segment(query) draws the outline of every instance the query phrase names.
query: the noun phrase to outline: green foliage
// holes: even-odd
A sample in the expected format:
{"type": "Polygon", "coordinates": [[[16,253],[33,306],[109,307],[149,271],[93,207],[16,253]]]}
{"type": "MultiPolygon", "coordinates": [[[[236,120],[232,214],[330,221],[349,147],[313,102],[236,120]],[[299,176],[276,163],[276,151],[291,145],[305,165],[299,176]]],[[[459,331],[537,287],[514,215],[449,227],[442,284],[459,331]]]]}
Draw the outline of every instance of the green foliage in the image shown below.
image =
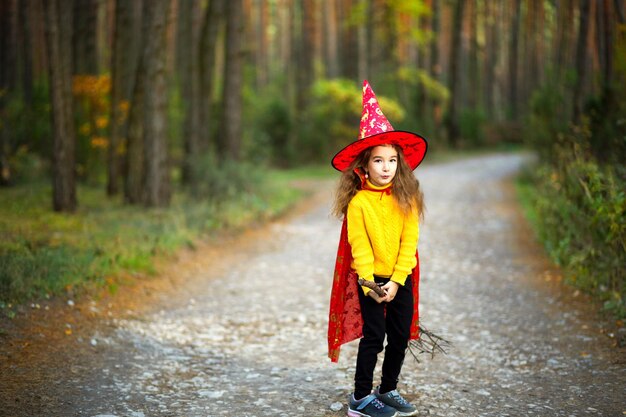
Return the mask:
{"type": "Polygon", "coordinates": [[[147,209],[107,199],[100,188],[81,185],[78,189],[81,206],[78,212],[72,215],[56,213],[50,210],[50,185],[46,183],[34,183],[0,190],[0,274],[0,301],[7,303],[26,300],[69,291],[75,294],[90,288],[108,288],[114,291],[120,279],[126,275],[149,275],[154,273],[154,259],[168,256],[181,247],[193,247],[196,240],[206,238],[214,231],[226,228],[240,228],[278,215],[302,196],[302,191],[290,186],[288,173],[259,183],[258,177],[261,170],[244,167],[238,170],[233,164],[211,171],[211,184],[206,188],[201,188],[202,195],[176,194],[170,207],[165,209],[147,209]]]}
{"type": "Polygon", "coordinates": [[[284,100],[273,98],[264,109],[262,118],[260,122],[261,131],[266,133],[268,137],[273,156],[272,161],[279,166],[286,166],[293,152],[290,146],[289,139],[292,127],[291,116],[287,104],[284,100]]]}
{"type": "MultiPolygon", "coordinates": [[[[299,130],[297,147],[298,151],[298,157],[305,161],[329,161],[335,152],[357,139],[360,121],[362,94],[361,88],[356,86],[354,82],[342,79],[316,81],[312,88],[311,102],[299,130]]],[[[398,102],[385,96],[377,95],[382,110],[386,117],[394,122],[400,122],[404,119],[405,111],[398,102]]]]}
{"type": "Polygon", "coordinates": [[[589,114],[592,134],[589,139],[590,149],[593,154],[600,162],[614,164],[623,164],[626,159],[626,102],[623,98],[626,93],[626,87],[622,93],[612,87],[607,86],[602,98],[591,100],[587,103],[587,113],[589,114]]]}
{"type": "Polygon", "coordinates": [[[250,138],[245,147],[246,160],[257,163],[265,163],[270,162],[277,167],[288,167],[293,163],[294,147],[292,138],[293,134],[293,116],[284,93],[280,91],[281,82],[267,88],[261,95],[251,89],[246,89],[244,96],[246,105],[246,118],[251,121],[248,131],[250,138]]]}
{"type": "Polygon", "coordinates": [[[526,209],[532,212],[531,218],[540,237],[552,258],[564,268],[568,282],[601,298],[604,302],[604,307],[621,317],[626,316],[626,275],[624,268],[626,260],[626,172],[623,166],[600,165],[587,148],[590,132],[583,128],[579,128],[559,136],[558,145],[553,147],[553,159],[550,164],[542,163],[533,171],[528,173],[523,181],[525,192],[531,199],[526,209]]]}
{"type": "Polygon", "coordinates": [[[74,116],[76,128],[76,171],[80,179],[96,183],[100,178],[104,177],[109,144],[108,131],[110,120],[110,104],[109,95],[111,87],[110,75],[74,75],[72,79],[72,91],[74,102],[74,116]]]}
{"type": "MultiPolygon", "coordinates": [[[[626,102],[624,95],[626,88],[619,82],[604,85],[599,97],[588,99],[579,125],[570,125],[572,104],[567,102],[567,88],[573,81],[572,74],[566,74],[563,84],[548,82],[532,95],[531,110],[524,134],[525,142],[539,154],[539,164],[533,172],[526,175],[522,183],[522,193],[528,196],[527,210],[540,238],[555,262],[562,266],[568,282],[604,300],[604,307],[622,318],[626,316],[626,212],[626,169],[623,164],[626,159],[626,102]]],[[[626,73],[615,66],[614,80],[623,80],[626,73]]]]}
{"type": "Polygon", "coordinates": [[[485,145],[485,134],[484,130],[487,119],[485,113],[480,109],[474,109],[464,108],[461,112],[459,119],[459,127],[461,136],[467,143],[471,147],[479,147],[485,145]]]}
{"type": "Polygon", "coordinates": [[[559,137],[567,128],[568,114],[565,112],[566,106],[563,95],[558,87],[552,83],[548,83],[533,93],[531,100],[531,111],[524,136],[526,143],[537,152],[542,161],[552,161],[556,156],[554,153],[554,146],[555,138],[559,137]]]}
{"type": "Polygon", "coordinates": [[[449,90],[446,86],[430,76],[425,70],[407,66],[402,66],[397,71],[397,80],[414,88],[420,87],[427,99],[439,104],[444,105],[448,102],[450,94],[449,90]]]}
{"type": "Polygon", "coordinates": [[[45,175],[49,166],[48,161],[51,150],[51,139],[50,108],[47,84],[39,82],[33,85],[33,91],[32,102],[28,105],[19,94],[8,94],[4,91],[0,91],[0,99],[4,100],[4,106],[0,111],[0,131],[5,140],[4,151],[7,155],[11,174],[11,182],[16,183],[27,182],[45,175]]]}
{"type": "Polygon", "coordinates": [[[208,153],[197,158],[192,162],[193,176],[197,181],[192,188],[192,196],[197,199],[207,199],[214,200],[218,202],[224,200],[235,197],[244,193],[253,193],[262,188],[264,182],[263,169],[259,169],[257,165],[244,161],[238,162],[227,159],[219,159],[214,153],[208,153]]]}

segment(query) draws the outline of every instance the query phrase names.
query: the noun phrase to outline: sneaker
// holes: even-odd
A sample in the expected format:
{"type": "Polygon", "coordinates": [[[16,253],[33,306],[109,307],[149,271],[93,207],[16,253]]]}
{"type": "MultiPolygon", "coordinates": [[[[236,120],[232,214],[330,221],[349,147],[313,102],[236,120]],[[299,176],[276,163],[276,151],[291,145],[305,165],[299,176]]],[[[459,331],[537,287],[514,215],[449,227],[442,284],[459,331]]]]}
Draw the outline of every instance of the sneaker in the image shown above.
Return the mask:
{"type": "Polygon", "coordinates": [[[378,386],[375,390],[373,395],[375,395],[377,399],[389,406],[395,408],[398,412],[398,417],[403,416],[416,416],[418,411],[416,407],[411,404],[400,395],[397,390],[394,390],[384,394],[380,394],[378,386]]]}
{"type": "Polygon", "coordinates": [[[354,399],[354,395],[350,396],[347,415],[350,417],[396,417],[397,415],[396,410],[377,399],[373,393],[358,401],[354,399]]]}

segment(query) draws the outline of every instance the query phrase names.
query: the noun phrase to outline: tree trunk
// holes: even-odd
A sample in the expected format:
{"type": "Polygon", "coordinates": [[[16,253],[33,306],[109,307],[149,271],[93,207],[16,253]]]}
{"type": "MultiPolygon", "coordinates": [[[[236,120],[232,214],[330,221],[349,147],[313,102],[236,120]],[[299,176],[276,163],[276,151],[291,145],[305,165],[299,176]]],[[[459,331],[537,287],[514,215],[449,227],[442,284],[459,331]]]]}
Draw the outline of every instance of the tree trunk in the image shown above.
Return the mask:
{"type": "Polygon", "coordinates": [[[203,127],[200,132],[199,143],[199,150],[203,152],[213,147],[213,102],[215,91],[214,81],[216,62],[216,51],[218,35],[223,22],[224,9],[225,5],[224,0],[211,0],[207,6],[204,19],[199,46],[198,56],[200,68],[200,102],[199,107],[200,111],[199,120],[199,125],[203,127]]]}
{"type": "Polygon", "coordinates": [[[570,52],[572,45],[572,25],[574,13],[574,5],[572,0],[557,0],[556,12],[557,18],[557,24],[555,42],[553,47],[554,53],[555,71],[558,83],[560,85],[564,75],[565,69],[570,63],[571,56],[570,52]]]}
{"type": "Polygon", "coordinates": [[[269,83],[269,70],[268,66],[269,58],[269,50],[268,27],[270,25],[269,18],[269,6],[268,1],[261,0],[258,9],[259,18],[256,26],[257,32],[256,39],[254,40],[257,45],[256,54],[257,86],[262,89],[269,83]]]}
{"type": "Polygon", "coordinates": [[[472,111],[476,111],[479,104],[479,95],[481,83],[479,71],[478,56],[477,22],[478,18],[478,0],[472,0],[468,2],[469,8],[469,71],[468,106],[472,111]]]}
{"type": "Polygon", "coordinates": [[[521,109],[518,108],[522,114],[527,112],[533,91],[542,84],[543,66],[543,61],[541,58],[542,43],[543,39],[541,36],[545,31],[543,19],[543,0],[529,0],[526,4],[526,10],[524,30],[521,37],[524,45],[524,52],[523,65],[519,66],[523,69],[519,82],[521,89],[521,93],[518,101],[523,104],[521,109]]]}
{"type": "Polygon", "coordinates": [[[613,33],[614,27],[614,14],[612,8],[611,0],[604,0],[596,5],[599,24],[597,26],[599,45],[603,45],[599,50],[599,61],[601,64],[601,75],[603,92],[612,85],[613,71],[614,37],[613,33]]]}
{"type": "Polygon", "coordinates": [[[181,27],[181,48],[179,52],[181,68],[180,76],[182,83],[182,98],[184,108],[183,143],[184,151],[182,165],[182,184],[193,184],[193,160],[199,152],[199,111],[200,111],[198,90],[199,80],[198,51],[199,52],[197,33],[194,29],[195,25],[193,19],[198,5],[196,1],[188,0],[180,3],[179,23],[181,27]]]}
{"type": "Polygon", "coordinates": [[[591,5],[590,0],[580,0],[579,24],[579,28],[576,53],[576,73],[577,77],[573,93],[573,121],[575,124],[579,122],[582,111],[583,89],[586,79],[587,57],[587,45],[589,26],[589,14],[591,5]]]}
{"type": "Polygon", "coordinates": [[[300,0],[301,9],[300,30],[300,46],[297,50],[298,56],[298,68],[297,75],[298,79],[297,86],[297,113],[302,114],[307,104],[310,87],[314,81],[314,73],[315,39],[315,0],[300,0]]]}
{"type": "Polygon", "coordinates": [[[143,204],[149,207],[158,207],[168,205],[170,200],[170,179],[168,162],[167,135],[167,99],[166,76],[166,37],[171,7],[171,0],[154,0],[147,2],[149,6],[145,15],[148,22],[149,31],[145,33],[143,38],[145,42],[143,46],[145,67],[144,118],[143,141],[144,147],[143,204]]]}
{"type": "MultiPolygon", "coordinates": [[[[17,79],[17,69],[15,64],[16,60],[17,47],[15,25],[16,5],[14,0],[0,0],[0,120],[3,120],[7,104],[11,95],[15,94],[17,79]]],[[[9,161],[13,141],[11,137],[10,128],[6,122],[0,121],[0,186],[5,186],[11,184],[12,174],[9,161]]]]}
{"type": "Polygon", "coordinates": [[[328,0],[323,3],[323,12],[325,17],[323,20],[326,24],[324,29],[325,39],[325,47],[326,77],[331,78],[335,78],[339,76],[338,49],[338,35],[336,9],[336,0],[328,0]]]}
{"type": "Polygon", "coordinates": [[[359,81],[369,78],[372,74],[371,62],[373,29],[371,23],[372,23],[373,9],[372,0],[362,0],[365,4],[365,21],[359,23],[356,31],[357,33],[357,47],[358,55],[357,66],[358,64],[357,76],[359,81]]]}
{"type": "Polygon", "coordinates": [[[509,50],[509,105],[510,107],[509,120],[518,120],[518,54],[520,19],[521,0],[514,0],[512,4],[512,13],[511,34],[509,50]]]}
{"type": "Polygon", "coordinates": [[[454,12],[452,30],[452,42],[450,52],[449,84],[450,95],[449,108],[446,121],[448,137],[448,141],[453,148],[457,148],[459,139],[458,114],[458,93],[457,89],[458,83],[458,62],[460,57],[460,53],[462,26],[465,0],[456,0],[454,7],[454,12]]]}
{"type": "MultiPolygon", "coordinates": [[[[74,29],[73,40],[74,47],[73,52],[73,74],[99,74],[98,62],[97,31],[98,26],[97,24],[98,0],[74,0],[74,12],[73,25],[74,29]]],[[[70,2],[73,0],[64,0],[70,2]]]]}
{"type": "Polygon", "coordinates": [[[60,0],[49,0],[45,2],[46,12],[46,34],[50,75],[49,81],[52,110],[53,148],[53,207],[55,211],[64,211],[71,212],[75,210],[77,205],[75,171],[75,132],[73,122],[73,100],[71,94],[71,88],[72,6],[71,2],[60,0]]]}
{"type": "MultiPolygon", "coordinates": [[[[359,71],[359,65],[355,64],[359,62],[359,46],[358,37],[355,36],[357,31],[351,26],[345,25],[341,25],[341,52],[339,58],[341,61],[341,76],[347,78],[352,79],[357,78],[361,79],[359,71]]],[[[353,7],[353,0],[341,0],[339,3],[339,22],[343,22],[346,21],[353,7]]]]}
{"type": "Polygon", "coordinates": [[[31,27],[29,19],[29,9],[30,3],[27,1],[18,1],[19,11],[19,21],[18,26],[20,42],[22,46],[20,53],[21,71],[21,78],[22,94],[25,106],[29,109],[32,105],[33,101],[33,69],[32,54],[31,27]]]}
{"type": "MultiPolygon", "coordinates": [[[[431,28],[433,36],[431,41],[430,50],[430,59],[429,74],[433,79],[441,82],[441,67],[438,42],[440,38],[440,20],[441,16],[440,3],[438,0],[432,0],[432,9],[431,28]]],[[[441,125],[441,103],[437,100],[432,100],[430,107],[432,110],[432,114],[435,130],[439,129],[441,125]]]]}
{"type": "Polygon", "coordinates": [[[130,4],[123,0],[117,0],[115,6],[115,19],[114,23],[111,68],[111,92],[110,143],[107,162],[108,172],[107,195],[112,196],[119,192],[119,181],[122,165],[121,157],[122,153],[122,138],[125,137],[128,117],[128,110],[130,90],[130,86],[134,68],[132,56],[133,52],[133,27],[135,22],[130,4]]]}
{"type": "Polygon", "coordinates": [[[617,17],[617,21],[621,24],[622,24],[626,23],[626,18],[624,10],[624,5],[623,0],[614,0],[614,6],[616,13],[617,17]]]}
{"type": "Polygon", "coordinates": [[[138,204],[142,202],[142,192],[144,169],[144,107],[146,83],[146,72],[145,45],[148,42],[146,38],[150,35],[150,23],[147,10],[151,7],[148,1],[144,1],[142,6],[141,15],[141,30],[138,62],[134,77],[134,81],[132,98],[129,109],[128,123],[126,141],[125,176],[125,202],[132,204],[138,204]]]}
{"type": "Polygon", "coordinates": [[[242,42],[243,34],[242,17],[243,13],[241,0],[230,0],[227,5],[226,46],[226,59],[224,69],[224,87],[222,100],[224,111],[221,124],[220,137],[224,139],[220,144],[220,149],[225,152],[228,157],[234,160],[239,160],[241,155],[242,111],[242,69],[243,59],[242,42]]]}
{"type": "Polygon", "coordinates": [[[495,68],[497,61],[497,52],[499,48],[498,41],[496,21],[496,5],[488,1],[484,3],[485,7],[486,25],[486,42],[485,47],[486,53],[484,67],[485,70],[483,88],[483,92],[486,114],[488,119],[491,120],[494,118],[494,96],[495,74],[495,68]]]}

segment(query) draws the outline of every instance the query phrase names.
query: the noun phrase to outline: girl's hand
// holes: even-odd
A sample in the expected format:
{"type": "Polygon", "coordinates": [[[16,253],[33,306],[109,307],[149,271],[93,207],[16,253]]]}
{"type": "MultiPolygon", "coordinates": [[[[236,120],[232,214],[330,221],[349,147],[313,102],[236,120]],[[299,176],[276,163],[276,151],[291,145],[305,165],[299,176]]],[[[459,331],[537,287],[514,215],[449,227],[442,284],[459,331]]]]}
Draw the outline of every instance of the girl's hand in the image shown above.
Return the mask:
{"type": "Polygon", "coordinates": [[[380,299],[383,301],[389,302],[392,301],[395,297],[397,293],[399,286],[399,284],[391,280],[381,287],[386,292],[386,296],[380,299]]]}
{"type": "Polygon", "coordinates": [[[378,303],[382,303],[387,297],[388,296],[382,297],[380,297],[374,290],[370,290],[367,295],[372,298],[378,303]]]}

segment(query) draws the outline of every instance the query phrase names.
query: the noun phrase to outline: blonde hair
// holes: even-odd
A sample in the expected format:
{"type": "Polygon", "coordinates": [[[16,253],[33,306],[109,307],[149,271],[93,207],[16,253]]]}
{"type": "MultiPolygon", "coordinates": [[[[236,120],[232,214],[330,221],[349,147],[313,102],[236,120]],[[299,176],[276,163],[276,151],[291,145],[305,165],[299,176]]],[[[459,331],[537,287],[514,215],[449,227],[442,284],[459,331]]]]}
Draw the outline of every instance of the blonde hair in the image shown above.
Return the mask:
{"type": "MultiPolygon", "coordinates": [[[[398,152],[398,163],[396,172],[393,181],[393,190],[392,195],[403,213],[408,214],[413,211],[417,211],[420,218],[423,218],[424,206],[423,194],[420,188],[419,182],[412,172],[404,157],[401,147],[392,143],[391,146],[398,152]]],[[[339,218],[341,218],[346,215],[348,206],[351,200],[361,187],[361,179],[359,175],[353,171],[358,170],[363,173],[369,162],[373,146],[361,152],[351,164],[349,168],[343,171],[336,190],[334,203],[332,209],[332,214],[339,218]]]]}

